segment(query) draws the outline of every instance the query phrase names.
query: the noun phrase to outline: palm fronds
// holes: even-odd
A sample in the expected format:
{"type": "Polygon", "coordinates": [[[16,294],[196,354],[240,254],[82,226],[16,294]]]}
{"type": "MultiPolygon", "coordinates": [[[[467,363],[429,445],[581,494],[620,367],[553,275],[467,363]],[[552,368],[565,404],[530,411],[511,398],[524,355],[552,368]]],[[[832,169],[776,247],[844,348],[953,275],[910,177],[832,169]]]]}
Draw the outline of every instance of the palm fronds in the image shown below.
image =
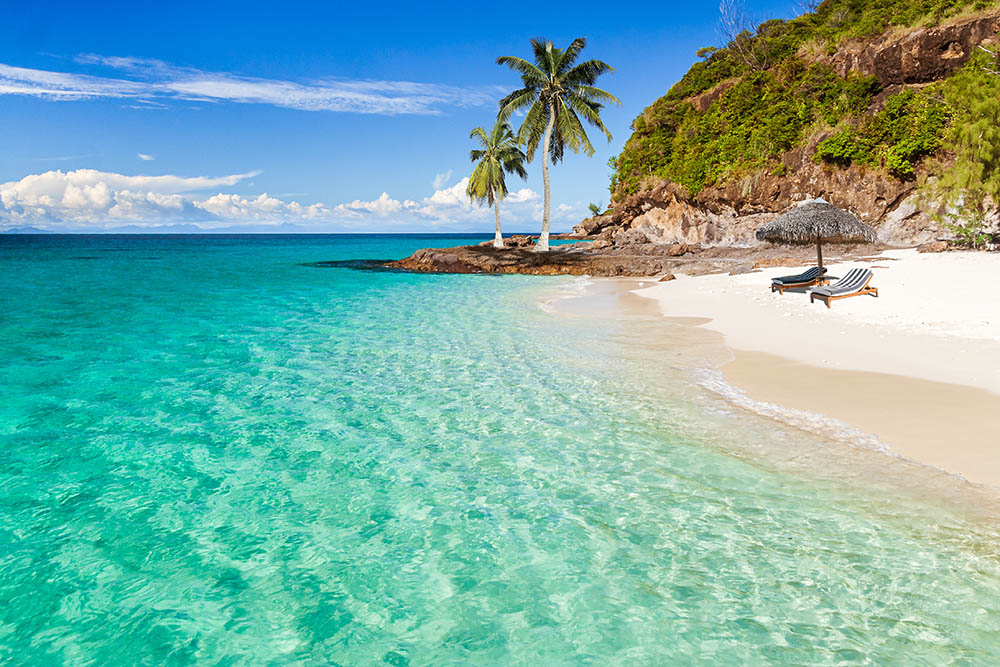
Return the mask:
{"type": "Polygon", "coordinates": [[[598,77],[614,70],[608,63],[594,59],[576,63],[577,58],[586,45],[586,38],[577,38],[565,49],[556,48],[551,41],[539,37],[530,40],[535,62],[512,56],[503,56],[497,59],[498,64],[508,66],[521,76],[523,86],[500,100],[498,118],[507,120],[516,112],[528,110],[518,132],[519,141],[525,146],[529,162],[533,159],[553,111],[555,116],[553,123],[554,129],[549,147],[549,157],[555,163],[562,159],[566,146],[575,152],[582,150],[590,156],[594,151],[584,127],[584,123],[597,127],[611,142],[612,136],[600,119],[600,112],[606,104],[620,104],[619,100],[610,93],[593,85],[598,77]]]}
{"type": "Polygon", "coordinates": [[[476,164],[470,177],[466,192],[471,200],[481,204],[485,201],[492,207],[497,200],[504,198],[508,193],[505,177],[505,173],[513,173],[523,178],[527,176],[524,164],[526,157],[519,147],[517,140],[509,123],[500,120],[488,132],[482,127],[475,128],[470,134],[470,139],[477,139],[483,148],[470,150],[470,160],[476,164]]]}

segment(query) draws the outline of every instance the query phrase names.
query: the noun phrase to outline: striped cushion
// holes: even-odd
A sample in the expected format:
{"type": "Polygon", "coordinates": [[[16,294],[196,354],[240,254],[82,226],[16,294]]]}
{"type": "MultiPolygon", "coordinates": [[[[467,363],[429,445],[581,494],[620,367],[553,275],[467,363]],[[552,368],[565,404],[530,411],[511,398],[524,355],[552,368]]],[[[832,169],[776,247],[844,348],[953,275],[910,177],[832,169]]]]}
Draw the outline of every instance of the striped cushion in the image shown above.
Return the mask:
{"type": "Polygon", "coordinates": [[[852,269],[841,279],[838,282],[826,287],[820,287],[813,290],[814,294],[829,296],[837,296],[851,293],[859,291],[865,287],[873,275],[871,270],[866,269],[852,269]]]}
{"type": "MultiPolygon", "coordinates": [[[[813,267],[801,274],[790,276],[777,277],[772,279],[772,283],[780,285],[797,284],[811,282],[815,280],[821,275],[821,271],[819,267],[813,267]]],[[[827,272],[825,267],[822,270],[823,273],[827,272]]]]}

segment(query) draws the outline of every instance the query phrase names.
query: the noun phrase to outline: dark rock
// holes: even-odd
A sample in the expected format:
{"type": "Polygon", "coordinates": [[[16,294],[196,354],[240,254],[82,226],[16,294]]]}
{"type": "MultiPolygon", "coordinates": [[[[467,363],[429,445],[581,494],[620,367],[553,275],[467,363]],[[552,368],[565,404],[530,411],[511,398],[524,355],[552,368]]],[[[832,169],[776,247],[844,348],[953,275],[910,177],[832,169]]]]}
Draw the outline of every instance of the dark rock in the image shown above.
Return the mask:
{"type": "Polygon", "coordinates": [[[818,61],[831,65],[842,77],[852,73],[877,76],[882,87],[900,84],[919,84],[938,80],[961,68],[982,41],[995,35],[1000,27],[1000,17],[994,12],[985,16],[978,16],[950,24],[906,31],[894,38],[890,32],[876,40],[861,40],[849,43],[832,55],[820,57],[818,61]]]}
{"type": "Polygon", "coordinates": [[[534,237],[522,235],[515,235],[505,240],[505,246],[512,248],[525,248],[533,246],[536,244],[537,239],[534,237]]]}
{"type": "Polygon", "coordinates": [[[692,252],[696,249],[688,244],[680,243],[675,243],[667,247],[665,254],[668,256],[675,257],[682,256],[692,252]]]}
{"type": "Polygon", "coordinates": [[[574,233],[583,236],[591,236],[597,234],[605,227],[613,223],[613,217],[609,214],[603,214],[586,219],[582,221],[574,227],[574,233]]]}

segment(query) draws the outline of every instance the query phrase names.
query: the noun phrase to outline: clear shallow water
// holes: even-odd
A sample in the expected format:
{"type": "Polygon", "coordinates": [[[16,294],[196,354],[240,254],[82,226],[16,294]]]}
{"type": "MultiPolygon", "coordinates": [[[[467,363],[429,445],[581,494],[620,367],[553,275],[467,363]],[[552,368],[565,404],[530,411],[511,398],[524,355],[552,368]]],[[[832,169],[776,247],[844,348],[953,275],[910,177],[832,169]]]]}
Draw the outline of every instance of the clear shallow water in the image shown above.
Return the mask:
{"type": "Polygon", "coordinates": [[[1000,538],[995,521],[913,489],[959,483],[874,453],[852,450],[737,410],[688,382],[672,356],[650,359],[645,323],[552,315],[537,306],[547,293],[579,283],[532,277],[430,276],[302,266],[324,260],[401,257],[417,247],[450,243],[443,237],[0,237],[0,660],[45,664],[166,663],[515,664],[810,663],[996,663],[1000,658],[1000,538]]]}

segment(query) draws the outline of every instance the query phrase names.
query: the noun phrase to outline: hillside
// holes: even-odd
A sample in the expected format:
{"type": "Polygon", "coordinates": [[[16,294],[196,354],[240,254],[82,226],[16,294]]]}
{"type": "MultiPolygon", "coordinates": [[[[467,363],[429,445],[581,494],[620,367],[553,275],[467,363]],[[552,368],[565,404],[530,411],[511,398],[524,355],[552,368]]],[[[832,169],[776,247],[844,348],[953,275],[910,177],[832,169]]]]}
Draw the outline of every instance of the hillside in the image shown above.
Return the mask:
{"type": "MultiPolygon", "coordinates": [[[[735,36],[725,48],[705,48],[686,75],[633,121],[633,133],[612,163],[612,214],[581,223],[577,231],[601,234],[616,246],[639,243],[747,244],[757,225],[801,199],[820,196],[853,212],[878,229],[883,240],[893,243],[921,242],[943,234],[929,202],[947,201],[961,187],[969,186],[969,164],[984,136],[964,137],[961,130],[983,120],[1000,94],[995,59],[979,46],[991,46],[1000,28],[1000,2],[949,0],[826,0],[814,11],[789,21],[771,20],[735,36]]],[[[990,180],[976,162],[971,169],[977,178],[990,180]]]]}

